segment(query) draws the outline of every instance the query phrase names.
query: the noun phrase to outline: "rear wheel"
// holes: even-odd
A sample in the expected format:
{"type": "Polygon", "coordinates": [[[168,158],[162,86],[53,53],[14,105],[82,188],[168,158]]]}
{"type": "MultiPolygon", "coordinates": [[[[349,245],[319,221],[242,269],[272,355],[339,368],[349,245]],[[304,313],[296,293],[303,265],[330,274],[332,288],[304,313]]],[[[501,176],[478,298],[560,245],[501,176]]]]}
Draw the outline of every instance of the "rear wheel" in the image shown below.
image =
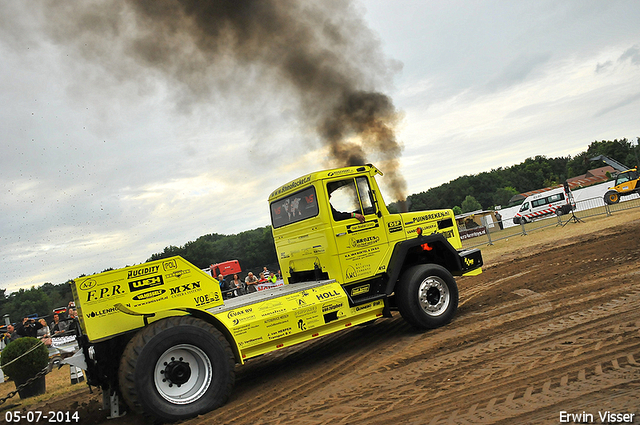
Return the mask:
{"type": "Polygon", "coordinates": [[[606,192],[604,196],[604,200],[607,204],[612,205],[618,203],[620,199],[620,194],[616,191],[613,190],[606,192]]]}
{"type": "Polygon", "coordinates": [[[441,266],[433,264],[417,265],[410,268],[402,275],[395,292],[399,311],[404,319],[413,326],[419,329],[428,329],[440,327],[451,321],[457,309],[458,301],[458,290],[455,280],[449,271],[441,266]]]}
{"type": "Polygon", "coordinates": [[[230,395],[235,379],[235,360],[228,343],[222,334],[213,326],[205,321],[188,316],[166,318],[154,323],[139,332],[128,344],[122,356],[119,371],[120,390],[125,401],[133,410],[152,416],[162,421],[174,421],[192,417],[216,408],[225,403],[230,395]]]}

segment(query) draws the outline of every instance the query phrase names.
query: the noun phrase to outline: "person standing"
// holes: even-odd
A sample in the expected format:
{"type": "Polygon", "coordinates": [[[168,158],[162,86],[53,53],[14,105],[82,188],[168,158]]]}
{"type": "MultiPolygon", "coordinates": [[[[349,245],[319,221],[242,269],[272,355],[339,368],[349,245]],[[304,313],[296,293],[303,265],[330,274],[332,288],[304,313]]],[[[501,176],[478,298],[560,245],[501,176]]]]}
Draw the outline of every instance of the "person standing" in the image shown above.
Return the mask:
{"type": "Polygon", "coordinates": [[[36,319],[31,319],[27,317],[24,317],[22,323],[18,325],[16,329],[16,333],[22,337],[27,336],[37,338],[37,331],[42,328],[42,324],[34,320],[36,319]]]}
{"type": "Polygon", "coordinates": [[[503,226],[502,217],[498,211],[495,211],[495,216],[497,220],[500,230],[503,230],[503,226]]]}
{"type": "Polygon", "coordinates": [[[66,322],[61,322],[58,314],[54,314],[53,319],[54,319],[50,326],[50,330],[54,335],[62,333],[67,330],[68,327],[66,322]]]}
{"type": "Polygon", "coordinates": [[[13,325],[9,324],[7,327],[7,332],[4,334],[3,339],[5,345],[21,337],[18,335],[13,325]]]}
{"type": "Polygon", "coordinates": [[[246,289],[248,293],[252,293],[257,292],[257,290],[256,286],[258,282],[258,280],[251,271],[250,271],[245,279],[246,289]]]}
{"type": "Polygon", "coordinates": [[[235,296],[238,296],[243,294],[242,282],[239,278],[237,274],[234,274],[233,277],[232,281],[230,283],[230,288],[235,289],[233,292],[235,296]]]}

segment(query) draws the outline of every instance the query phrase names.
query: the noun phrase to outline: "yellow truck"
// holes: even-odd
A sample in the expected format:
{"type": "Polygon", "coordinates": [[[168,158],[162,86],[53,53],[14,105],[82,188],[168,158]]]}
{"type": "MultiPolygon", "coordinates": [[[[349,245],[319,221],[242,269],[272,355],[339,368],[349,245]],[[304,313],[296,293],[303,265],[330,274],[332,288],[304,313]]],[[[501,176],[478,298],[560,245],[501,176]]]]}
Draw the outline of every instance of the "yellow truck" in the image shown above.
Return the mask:
{"type": "Polygon", "coordinates": [[[393,214],[388,211],[375,178],[382,174],[373,164],[315,172],[291,181],[272,192],[269,198],[273,235],[285,286],[224,300],[218,282],[179,256],[75,279],[72,285],[79,316],[81,359],[90,385],[102,387],[113,416],[119,415],[121,399],[131,409],[165,422],[189,418],[216,408],[226,402],[234,385],[235,367],[257,356],[392,315],[397,310],[407,322],[418,329],[438,328],[452,320],[458,306],[458,290],[454,277],[481,273],[482,257],[479,249],[463,250],[452,210],[443,210],[393,214]]]}

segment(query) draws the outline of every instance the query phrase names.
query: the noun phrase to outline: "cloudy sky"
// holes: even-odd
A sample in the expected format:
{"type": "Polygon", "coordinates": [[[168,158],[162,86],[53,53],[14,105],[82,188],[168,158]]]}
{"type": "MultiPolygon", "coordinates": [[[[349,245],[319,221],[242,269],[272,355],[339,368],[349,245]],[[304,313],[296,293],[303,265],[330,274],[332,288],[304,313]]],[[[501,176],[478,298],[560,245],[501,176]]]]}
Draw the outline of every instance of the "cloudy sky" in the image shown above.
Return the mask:
{"type": "MultiPolygon", "coordinates": [[[[0,217],[0,287],[11,291],[48,282],[57,284],[78,276],[142,262],[168,245],[180,245],[208,233],[232,234],[269,224],[267,197],[272,190],[297,176],[332,165],[327,146],[309,126],[311,116],[318,112],[298,86],[281,83],[277,54],[254,63],[228,49],[215,49],[211,58],[180,29],[145,36],[143,42],[133,43],[127,33],[145,34],[122,6],[114,13],[108,2],[87,3],[13,2],[0,2],[0,217]],[[156,39],[162,39],[170,48],[154,51],[156,39]]],[[[538,154],[552,157],[578,154],[593,141],[640,137],[640,4],[636,1],[441,1],[369,0],[321,2],[322,12],[304,22],[326,38],[322,48],[358,86],[388,95],[397,109],[396,138],[403,148],[399,163],[409,194],[423,191],[461,176],[513,165],[538,154]],[[335,36],[335,26],[358,36],[347,43],[335,36]],[[317,16],[332,20],[333,32],[317,16]]],[[[296,51],[298,40],[295,36],[283,44],[296,51]]]]}

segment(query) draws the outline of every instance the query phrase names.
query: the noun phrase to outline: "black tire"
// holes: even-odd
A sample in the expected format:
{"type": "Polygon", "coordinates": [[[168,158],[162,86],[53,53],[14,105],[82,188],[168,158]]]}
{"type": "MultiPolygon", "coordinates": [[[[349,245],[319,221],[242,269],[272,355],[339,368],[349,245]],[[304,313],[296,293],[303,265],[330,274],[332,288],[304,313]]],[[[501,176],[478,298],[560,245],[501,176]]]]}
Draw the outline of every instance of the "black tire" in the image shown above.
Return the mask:
{"type": "Polygon", "coordinates": [[[419,329],[433,329],[444,325],[450,322],[454,316],[458,305],[458,289],[455,279],[448,270],[441,266],[433,264],[415,265],[404,272],[395,290],[398,308],[405,321],[419,329]]]}
{"type": "Polygon", "coordinates": [[[620,196],[618,192],[614,190],[612,190],[605,193],[604,198],[605,203],[606,203],[610,205],[617,204],[620,200],[620,196]]]}
{"type": "Polygon", "coordinates": [[[121,359],[119,370],[119,383],[122,396],[127,405],[135,411],[156,418],[163,422],[170,422],[188,418],[213,410],[226,402],[233,388],[235,380],[235,359],[227,340],[214,326],[202,320],[189,316],[167,318],[151,324],[136,334],[128,344],[121,359]]]}

